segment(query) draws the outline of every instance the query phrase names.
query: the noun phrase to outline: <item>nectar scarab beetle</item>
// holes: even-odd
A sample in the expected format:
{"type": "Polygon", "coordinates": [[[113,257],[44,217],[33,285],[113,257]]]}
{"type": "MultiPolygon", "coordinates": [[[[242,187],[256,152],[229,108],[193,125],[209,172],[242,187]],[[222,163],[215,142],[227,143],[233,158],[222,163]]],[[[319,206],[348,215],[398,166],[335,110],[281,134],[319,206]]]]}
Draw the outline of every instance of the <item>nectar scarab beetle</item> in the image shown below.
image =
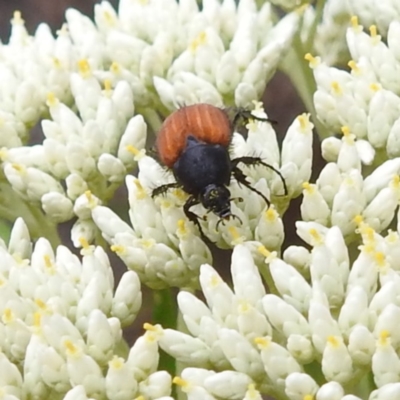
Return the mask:
{"type": "Polygon", "coordinates": [[[236,108],[234,117],[230,119],[226,110],[207,104],[197,104],[183,107],[174,112],[165,120],[157,137],[156,148],[160,161],[168,168],[172,169],[176,182],[160,186],[153,190],[152,197],[165,193],[170,188],[181,188],[190,195],[184,206],[184,212],[188,219],[197,225],[202,237],[206,239],[199,221],[199,216],[190,210],[195,204],[202,204],[204,208],[218,216],[222,221],[234,216],[231,212],[230,203],[232,199],[228,187],[232,176],[241,184],[261,196],[269,206],[269,200],[259,191],[251,186],[242,170],[237,165],[241,163],[248,165],[262,165],[276,172],[282,180],[285,196],[288,192],[285,181],[280,172],[257,157],[241,157],[231,160],[229,153],[229,148],[234,130],[241,119],[252,119],[270,122],[270,120],[253,116],[250,111],[236,108]]]}

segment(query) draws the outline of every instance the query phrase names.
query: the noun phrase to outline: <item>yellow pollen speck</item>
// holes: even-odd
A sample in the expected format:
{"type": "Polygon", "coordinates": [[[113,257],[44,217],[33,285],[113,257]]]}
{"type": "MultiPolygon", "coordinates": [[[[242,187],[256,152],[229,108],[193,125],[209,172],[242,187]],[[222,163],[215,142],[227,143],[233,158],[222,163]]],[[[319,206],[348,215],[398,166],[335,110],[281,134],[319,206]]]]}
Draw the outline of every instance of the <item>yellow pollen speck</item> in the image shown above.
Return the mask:
{"type": "Polygon", "coordinates": [[[149,323],[144,323],[143,327],[146,331],[145,335],[144,336],[147,342],[152,343],[157,342],[160,337],[162,336],[163,332],[163,331],[160,325],[153,325],[149,323]]]}
{"type": "Polygon", "coordinates": [[[207,36],[206,32],[203,31],[190,43],[189,48],[192,53],[196,52],[197,48],[205,44],[207,40],[207,36]]]}
{"type": "Polygon", "coordinates": [[[220,277],[218,275],[214,274],[211,277],[210,281],[210,285],[213,289],[214,288],[220,285],[221,281],[220,277]]]}
{"type": "Polygon", "coordinates": [[[309,117],[310,119],[310,114],[304,113],[297,117],[297,121],[298,121],[300,126],[300,130],[302,133],[306,133],[309,132],[310,128],[310,124],[309,117]]]}
{"type": "Polygon", "coordinates": [[[231,243],[234,245],[243,243],[245,239],[243,236],[240,236],[239,232],[235,226],[230,226],[228,229],[229,232],[232,238],[233,239],[231,243]]]}
{"type": "Polygon", "coordinates": [[[121,73],[121,69],[119,64],[116,62],[112,62],[111,67],[110,65],[110,70],[113,74],[118,75],[121,73]]]}
{"type": "Polygon", "coordinates": [[[372,25],[369,27],[370,35],[372,38],[377,36],[377,29],[376,25],[372,25]]]}
{"type": "Polygon", "coordinates": [[[348,126],[342,126],[341,130],[344,136],[349,136],[350,134],[350,130],[348,126]]]}
{"type": "Polygon", "coordinates": [[[339,95],[343,94],[342,93],[342,89],[339,83],[340,82],[334,81],[332,81],[330,87],[331,85],[331,88],[334,94],[339,95]]]}
{"type": "Polygon", "coordinates": [[[259,398],[259,392],[257,391],[254,383],[250,383],[248,386],[246,396],[246,398],[252,399],[256,399],[259,398]]]}
{"type": "Polygon", "coordinates": [[[134,155],[136,161],[137,161],[145,155],[145,151],[144,149],[140,150],[135,147],[132,145],[127,145],[126,148],[127,151],[134,155]]]}
{"type": "Polygon", "coordinates": [[[178,234],[182,236],[186,234],[187,232],[185,220],[181,219],[177,221],[178,230],[178,234]]]}
{"type": "Polygon", "coordinates": [[[97,205],[96,200],[96,199],[92,194],[90,190],[86,190],[84,193],[85,196],[89,204],[89,207],[92,209],[97,205]]]}
{"type": "Polygon", "coordinates": [[[319,232],[314,228],[311,228],[309,231],[309,233],[313,239],[316,245],[317,244],[321,244],[323,241],[323,239],[319,232]]]}
{"type": "Polygon", "coordinates": [[[377,252],[374,254],[374,258],[378,266],[378,267],[382,267],[386,265],[386,258],[383,252],[377,252]]]}
{"type": "Polygon", "coordinates": [[[243,314],[244,313],[248,312],[251,308],[250,304],[245,300],[243,300],[239,302],[238,311],[243,314]]]}
{"type": "Polygon", "coordinates": [[[104,85],[104,92],[107,96],[111,96],[112,94],[112,85],[110,80],[109,79],[105,79],[103,83],[104,85]]]}
{"type": "Polygon", "coordinates": [[[135,178],[133,181],[135,185],[137,190],[136,191],[136,199],[142,200],[143,199],[147,197],[147,194],[145,190],[141,184],[139,180],[140,179],[135,178]]]}
{"type": "Polygon", "coordinates": [[[34,320],[33,324],[35,328],[40,328],[42,319],[42,313],[39,311],[38,311],[34,313],[34,320]]]}
{"type": "Polygon", "coordinates": [[[254,342],[260,349],[264,349],[268,348],[271,343],[271,342],[270,338],[264,337],[257,337],[254,340],[254,342]]]}
{"type": "Polygon", "coordinates": [[[371,91],[376,92],[380,90],[381,90],[381,85],[377,83],[371,83],[369,86],[369,89],[370,87],[371,91]]]}
{"type": "Polygon", "coordinates": [[[390,184],[393,189],[399,189],[400,183],[400,179],[399,175],[395,174],[392,179],[390,184]]]}
{"type": "Polygon", "coordinates": [[[266,258],[268,258],[271,254],[272,253],[268,251],[265,246],[262,245],[257,248],[258,252],[266,258]]]}
{"type": "Polygon", "coordinates": [[[24,165],[21,164],[13,163],[12,166],[13,169],[22,175],[26,173],[26,169],[24,165]]]}
{"type": "Polygon", "coordinates": [[[173,384],[174,384],[183,388],[183,389],[186,388],[186,389],[189,388],[190,385],[188,381],[185,380],[178,376],[177,376],[172,379],[173,384]]]}
{"type": "Polygon", "coordinates": [[[35,299],[35,304],[42,310],[46,310],[47,306],[46,308],[46,304],[43,300],[39,299],[35,299]]]}
{"type": "Polygon", "coordinates": [[[327,339],[327,343],[331,345],[331,346],[335,348],[339,347],[340,343],[340,341],[337,337],[333,336],[329,336],[327,339]]]}
{"type": "Polygon", "coordinates": [[[382,346],[390,344],[390,340],[391,336],[390,332],[387,330],[382,330],[379,335],[379,339],[378,340],[379,344],[382,346]]]}
{"type": "Polygon", "coordinates": [[[154,240],[150,239],[142,239],[140,242],[143,247],[146,248],[152,248],[154,246],[155,242],[154,240]]]}
{"type": "Polygon", "coordinates": [[[317,67],[320,63],[320,57],[314,57],[310,54],[312,53],[307,53],[304,57],[307,62],[308,60],[310,68],[314,68],[317,67]]]}
{"type": "Polygon", "coordinates": [[[115,355],[114,356],[109,362],[109,366],[115,370],[120,370],[124,365],[124,359],[115,355]]]}
{"type": "Polygon", "coordinates": [[[310,394],[308,394],[304,396],[303,399],[304,400],[314,400],[314,395],[310,394]]]}
{"type": "Polygon", "coordinates": [[[271,206],[265,211],[264,215],[266,219],[266,220],[271,222],[276,220],[278,216],[278,214],[276,210],[275,210],[273,206],[271,206]]]}
{"type": "Polygon", "coordinates": [[[112,252],[114,252],[118,254],[119,255],[125,252],[126,250],[125,246],[119,245],[112,245],[110,248],[112,252]]]}
{"type": "Polygon", "coordinates": [[[108,11],[104,11],[103,14],[103,16],[106,22],[109,26],[114,26],[116,21],[115,20],[114,15],[112,14],[108,11]]]}
{"type": "Polygon", "coordinates": [[[157,332],[161,331],[160,330],[158,325],[153,325],[147,322],[146,321],[143,325],[143,329],[147,331],[157,332]]]}
{"type": "Polygon", "coordinates": [[[54,93],[50,92],[47,95],[47,99],[46,103],[48,107],[54,107],[58,105],[59,104],[59,100],[55,97],[54,93]]]}
{"type": "Polygon", "coordinates": [[[146,400],[146,398],[142,395],[139,396],[134,399],[135,400],[146,400]]]}
{"type": "Polygon", "coordinates": [[[87,60],[86,59],[82,59],[78,61],[78,69],[80,74],[83,78],[87,78],[91,76],[91,69],[89,64],[87,60]]]}
{"type": "Polygon", "coordinates": [[[76,355],[78,353],[78,349],[75,345],[71,340],[65,340],[64,342],[64,346],[66,350],[66,352],[70,355],[76,355]]]}
{"type": "Polygon", "coordinates": [[[351,69],[353,73],[359,74],[361,71],[357,64],[354,60],[350,60],[348,63],[348,65],[351,69]]]}
{"type": "Polygon", "coordinates": [[[302,185],[302,186],[304,190],[305,191],[309,194],[313,194],[315,191],[315,185],[311,184],[308,182],[304,182],[302,185]]]}
{"type": "Polygon", "coordinates": [[[53,66],[57,69],[61,69],[62,67],[62,63],[61,63],[60,59],[59,59],[55,57],[53,57],[52,62],[53,62],[53,66]]]}
{"type": "Polygon", "coordinates": [[[186,200],[188,196],[187,195],[182,189],[177,188],[172,191],[172,194],[180,200],[182,201],[186,200]]]}
{"type": "Polygon", "coordinates": [[[48,268],[52,268],[53,266],[52,260],[51,259],[49,255],[47,253],[43,258],[45,263],[45,267],[48,268]]]}
{"type": "Polygon", "coordinates": [[[15,316],[11,309],[10,308],[6,308],[3,313],[2,319],[3,323],[7,324],[13,322],[15,318],[15,316]]]}
{"type": "Polygon", "coordinates": [[[363,223],[363,219],[362,215],[358,215],[356,216],[355,216],[353,220],[357,225],[358,226],[362,224],[363,223]]]}
{"type": "Polygon", "coordinates": [[[366,224],[365,224],[360,228],[360,232],[363,237],[364,243],[369,242],[369,243],[373,243],[375,240],[375,230],[371,227],[366,224]]]}
{"type": "Polygon", "coordinates": [[[353,28],[354,29],[358,31],[359,31],[360,27],[359,23],[358,22],[358,17],[356,16],[352,16],[350,22],[351,20],[351,24],[353,28]]]}
{"type": "Polygon", "coordinates": [[[90,246],[86,238],[82,237],[78,237],[80,238],[78,240],[80,244],[83,249],[89,249],[90,246]]]}

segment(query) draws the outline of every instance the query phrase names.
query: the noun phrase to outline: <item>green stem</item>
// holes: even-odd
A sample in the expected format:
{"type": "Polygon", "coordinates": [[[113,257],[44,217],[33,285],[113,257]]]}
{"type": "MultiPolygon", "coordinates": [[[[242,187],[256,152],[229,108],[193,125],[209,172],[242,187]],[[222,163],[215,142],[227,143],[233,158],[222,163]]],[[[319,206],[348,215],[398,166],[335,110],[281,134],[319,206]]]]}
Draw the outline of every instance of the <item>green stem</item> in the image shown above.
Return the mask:
{"type": "MultiPolygon", "coordinates": [[[[160,324],[164,329],[169,328],[174,329],[176,328],[177,314],[177,306],[170,288],[156,291],[153,292],[153,324],[160,324]]],[[[176,373],[176,367],[174,358],[160,350],[159,370],[167,370],[173,377],[176,373]]]]}
{"type": "Polygon", "coordinates": [[[326,0],[318,0],[316,1],[315,12],[315,17],[313,23],[310,28],[306,42],[305,46],[304,46],[307,51],[311,52],[313,49],[313,45],[317,29],[318,26],[322,18],[322,16],[326,0]]]}

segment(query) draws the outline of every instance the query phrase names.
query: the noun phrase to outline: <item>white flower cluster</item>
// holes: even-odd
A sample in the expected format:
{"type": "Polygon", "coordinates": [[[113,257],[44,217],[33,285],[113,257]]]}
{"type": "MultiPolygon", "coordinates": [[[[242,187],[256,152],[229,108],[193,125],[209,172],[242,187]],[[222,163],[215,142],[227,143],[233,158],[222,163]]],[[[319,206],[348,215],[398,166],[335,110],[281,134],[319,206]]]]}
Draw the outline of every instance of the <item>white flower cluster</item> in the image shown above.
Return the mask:
{"type": "Polygon", "coordinates": [[[270,3],[264,3],[258,11],[255,0],[235,2],[234,0],[213,0],[204,2],[200,11],[196,0],[162,0],[142,1],[120,0],[117,14],[108,2],[103,2],[95,8],[95,18],[97,29],[93,23],[89,28],[89,21],[75,12],[67,12],[67,19],[74,38],[89,48],[89,43],[97,30],[106,35],[104,50],[113,63],[108,72],[98,71],[99,77],[115,82],[123,79],[131,84],[135,93],[144,93],[136,99],[140,106],[157,106],[159,100],[171,111],[181,104],[208,103],[220,106],[224,105],[249,106],[254,99],[260,98],[268,81],[275,71],[280,60],[289,47],[300,17],[296,12],[289,14],[275,25],[270,3]],[[158,95],[154,96],[154,88],[158,95]]]}
{"type": "Polygon", "coordinates": [[[95,7],[95,22],[71,8],[66,14],[67,22],[54,39],[47,25],[41,24],[33,37],[28,34],[19,13],[15,12],[9,43],[0,47],[0,78],[3,83],[0,89],[0,157],[7,182],[1,181],[3,195],[0,201],[0,211],[10,219],[20,215],[30,206],[41,207],[48,221],[56,224],[78,216],[72,235],[75,246],[79,246],[79,237],[83,235],[89,242],[97,235],[87,207],[88,202],[106,203],[135,164],[134,156],[144,147],[147,127],[144,120],[155,130],[160,126],[159,114],[166,115],[178,105],[205,102],[221,106],[226,105],[249,106],[252,100],[259,98],[282,57],[288,49],[301,15],[294,11],[274,26],[271,6],[268,2],[259,9],[253,0],[236,3],[232,0],[207,1],[200,10],[196,0],[177,1],[173,0],[134,1],[120,0],[117,13],[106,0],[95,7]],[[23,146],[28,141],[30,128],[49,113],[51,118],[40,121],[45,139],[36,146],[23,146]],[[24,201],[20,204],[15,202],[15,192],[24,201]],[[134,109],[142,114],[134,116],[134,109]]]}
{"type": "Polygon", "coordinates": [[[123,275],[115,291],[113,273],[106,254],[101,247],[84,246],[81,260],[62,245],[54,253],[48,241],[42,238],[33,247],[25,224],[19,219],[14,225],[8,247],[2,240],[0,244],[1,265],[0,270],[0,398],[11,400],[30,398],[101,399],[131,399],[140,394],[150,400],[170,395],[171,377],[166,372],[157,370],[159,356],[157,344],[153,334],[149,332],[136,340],[126,360],[118,356],[122,339],[122,327],[132,324],[141,305],[140,282],[135,272],[129,271],[123,275]]]}
{"type": "Polygon", "coordinates": [[[355,60],[350,61],[351,73],[327,66],[317,58],[307,55],[317,83],[317,90],[314,96],[315,106],[319,117],[334,133],[341,129],[343,138],[331,137],[322,142],[322,153],[328,163],[323,169],[315,185],[308,184],[304,185],[304,198],[301,209],[303,221],[315,221],[326,226],[338,226],[349,242],[355,238],[355,229],[360,217],[376,231],[381,232],[390,226],[396,214],[400,198],[399,174],[400,170],[400,103],[400,48],[395,39],[400,33],[400,23],[396,21],[390,24],[387,45],[383,43],[374,26],[370,27],[370,35],[363,32],[356,17],[352,17],[352,25],[347,32],[347,40],[351,54],[355,60]],[[379,165],[368,177],[363,178],[363,167],[374,164],[379,165]]]}
{"type": "MultiPolygon", "coordinates": [[[[135,164],[134,155],[145,146],[147,128],[142,116],[138,115],[133,117],[133,100],[132,90],[126,82],[119,82],[113,91],[107,84],[104,90],[93,76],[86,62],[82,62],[80,72],[71,74],[71,86],[80,117],[70,108],[55,98],[53,94],[49,94],[47,103],[52,120],[43,120],[42,125],[45,138],[42,144],[33,146],[23,146],[2,150],[1,155],[5,175],[13,190],[29,203],[41,207],[48,218],[57,223],[64,222],[76,215],[80,218],[76,225],[76,231],[85,231],[86,239],[91,240],[95,236],[94,228],[88,220],[90,213],[85,208],[83,198],[90,197],[90,193],[96,194],[97,201],[106,201],[113,196],[115,190],[123,180],[127,173],[135,164]]],[[[73,235],[77,245],[77,236],[73,235]]]]}
{"type": "Polygon", "coordinates": [[[189,334],[156,326],[147,328],[158,337],[160,347],[187,367],[175,381],[187,394],[189,400],[206,399],[261,399],[261,393],[292,400],[316,399],[321,400],[359,400],[357,393],[371,378],[378,389],[369,391],[369,399],[392,400],[400,397],[400,360],[398,354],[400,339],[398,328],[400,321],[400,285],[398,260],[400,245],[399,233],[391,232],[384,238],[363,222],[358,225],[363,244],[352,262],[340,228],[328,228],[313,222],[297,222],[297,233],[312,248],[288,247],[282,260],[259,244],[258,249],[251,242],[235,246],[232,259],[233,291],[210,265],[202,265],[200,275],[201,286],[206,302],[204,303],[189,292],[181,291],[178,296],[178,303],[189,334]],[[259,271],[270,276],[270,295],[266,293],[259,271]],[[321,375],[327,383],[320,385],[321,375]]]}
{"type": "MultiPolygon", "coordinates": [[[[200,238],[194,225],[188,222],[184,214],[182,207],[188,196],[180,190],[171,191],[166,196],[153,199],[150,194],[154,188],[170,182],[173,178],[150,157],[142,155],[139,161],[139,178],[129,176],[126,179],[129,195],[129,216],[133,229],[126,224],[110,209],[101,205],[93,207],[92,214],[94,222],[115,251],[129,268],[137,272],[144,283],[154,288],[169,286],[183,287],[187,285],[196,287],[199,269],[202,264],[211,262],[210,250],[200,238]]],[[[218,216],[211,214],[206,215],[208,219],[200,221],[205,235],[221,248],[229,248],[240,242],[254,240],[259,241],[269,249],[280,250],[284,237],[284,227],[277,210],[284,212],[291,198],[298,196],[301,192],[303,183],[307,182],[311,175],[312,141],[312,126],[306,114],[296,118],[288,130],[280,153],[275,132],[270,124],[265,122],[249,122],[248,127],[248,138],[244,139],[242,135],[234,133],[231,158],[255,154],[279,170],[284,176],[289,195],[285,196],[282,180],[276,173],[261,166],[244,168],[245,172],[252,184],[268,198],[272,199],[276,207],[268,207],[259,195],[233,181],[229,188],[233,197],[239,200],[232,202],[232,213],[238,217],[218,226],[218,216]],[[247,201],[239,201],[244,197],[247,201]]],[[[201,217],[206,212],[201,205],[192,208],[201,217]]],[[[255,115],[262,118],[266,116],[259,103],[255,115]]]]}
{"type": "MultiPolygon", "coordinates": [[[[379,153],[386,152],[390,158],[398,157],[400,153],[399,139],[400,125],[399,113],[400,107],[400,47],[397,39],[400,34],[400,21],[394,21],[389,25],[387,44],[383,42],[374,25],[370,27],[370,35],[366,34],[358,23],[357,17],[352,17],[352,25],[347,31],[347,43],[353,60],[348,63],[352,72],[348,72],[327,66],[317,57],[315,58],[308,54],[306,57],[310,62],[317,85],[317,90],[313,96],[318,118],[335,133],[339,132],[344,125],[359,140],[366,139],[379,153]]],[[[341,147],[338,139],[330,138],[328,144],[324,145],[328,160],[336,158],[341,147]]],[[[367,150],[366,158],[371,161],[367,150]]],[[[358,146],[365,148],[365,144],[360,144],[358,146]]]]}

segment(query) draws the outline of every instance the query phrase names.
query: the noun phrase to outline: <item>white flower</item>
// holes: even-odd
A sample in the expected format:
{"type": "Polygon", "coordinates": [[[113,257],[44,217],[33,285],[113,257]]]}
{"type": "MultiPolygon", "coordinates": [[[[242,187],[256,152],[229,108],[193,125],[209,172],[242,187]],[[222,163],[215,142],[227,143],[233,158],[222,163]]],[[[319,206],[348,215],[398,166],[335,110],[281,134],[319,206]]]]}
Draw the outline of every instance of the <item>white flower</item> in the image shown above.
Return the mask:
{"type": "Polygon", "coordinates": [[[60,245],[55,254],[46,239],[40,238],[33,248],[26,227],[22,220],[18,220],[12,232],[9,247],[2,243],[0,254],[2,259],[0,277],[0,336],[2,373],[0,379],[0,385],[2,392],[22,398],[29,396],[37,396],[41,398],[48,396],[71,396],[100,398],[106,393],[112,398],[121,391],[124,382],[124,398],[128,399],[146,393],[154,393],[154,398],[170,395],[171,377],[165,372],[154,375],[158,361],[158,347],[150,333],[138,339],[126,361],[116,357],[117,348],[122,338],[122,327],[133,321],[140,307],[141,302],[140,283],[135,273],[131,270],[123,276],[114,294],[114,278],[108,259],[102,248],[84,246],[82,260],[60,245]],[[153,386],[159,387],[157,382],[163,382],[163,389],[157,391],[153,386]],[[151,346],[140,345],[147,341],[151,346]],[[121,365],[127,365],[123,371],[121,365]]]}

